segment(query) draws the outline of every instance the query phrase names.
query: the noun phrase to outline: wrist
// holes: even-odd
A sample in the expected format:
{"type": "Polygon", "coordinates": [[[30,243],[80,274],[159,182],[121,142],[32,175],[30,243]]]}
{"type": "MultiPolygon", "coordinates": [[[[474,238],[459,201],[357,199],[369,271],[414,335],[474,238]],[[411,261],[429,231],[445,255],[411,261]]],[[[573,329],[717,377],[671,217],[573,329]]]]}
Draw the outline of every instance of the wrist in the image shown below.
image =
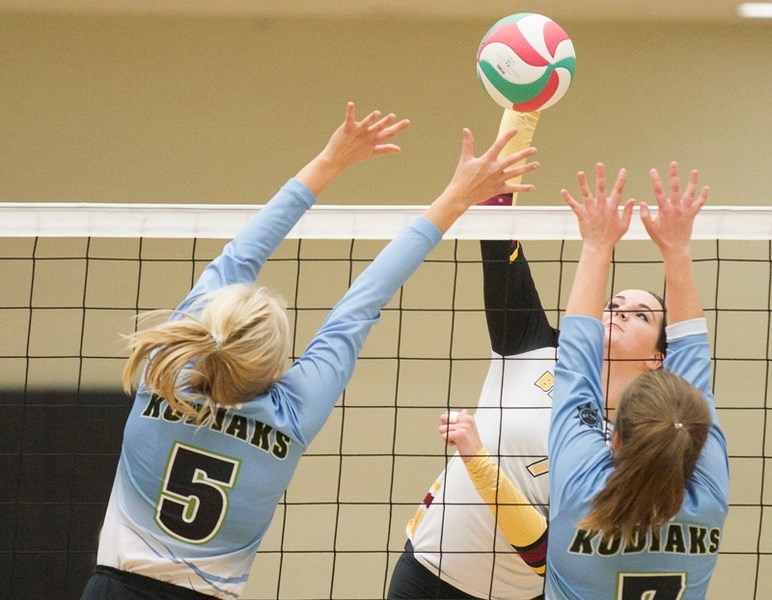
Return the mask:
{"type": "Polygon", "coordinates": [[[342,173],[349,165],[345,164],[341,161],[337,159],[330,153],[325,149],[312,160],[316,167],[326,173],[330,174],[333,178],[342,173]]]}
{"type": "Polygon", "coordinates": [[[610,263],[613,255],[615,244],[610,244],[603,242],[584,241],[582,245],[581,255],[589,259],[605,263],[610,263]]]}
{"type": "Polygon", "coordinates": [[[686,244],[667,246],[660,246],[660,252],[663,258],[663,259],[682,260],[691,260],[691,244],[687,242],[686,244]]]}
{"type": "Polygon", "coordinates": [[[305,184],[317,198],[341,173],[346,168],[322,153],[313,158],[305,167],[303,167],[294,178],[305,184]]]}
{"type": "Polygon", "coordinates": [[[459,193],[450,187],[444,190],[441,195],[429,205],[423,215],[435,224],[438,228],[444,234],[457,219],[465,212],[468,207],[459,193]]]}
{"type": "Polygon", "coordinates": [[[472,453],[474,450],[470,450],[468,454],[461,454],[461,457],[464,463],[472,463],[476,464],[477,462],[486,460],[490,455],[486,449],[481,446],[477,452],[472,453]]]}

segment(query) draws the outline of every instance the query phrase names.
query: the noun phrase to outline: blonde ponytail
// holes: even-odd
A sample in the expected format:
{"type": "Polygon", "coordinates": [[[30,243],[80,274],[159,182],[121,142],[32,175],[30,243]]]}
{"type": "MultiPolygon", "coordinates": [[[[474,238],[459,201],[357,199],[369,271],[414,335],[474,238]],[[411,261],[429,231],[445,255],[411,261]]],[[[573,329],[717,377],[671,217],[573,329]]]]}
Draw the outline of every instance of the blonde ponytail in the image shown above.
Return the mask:
{"type": "MultiPolygon", "coordinates": [[[[264,392],[283,375],[290,349],[290,335],[285,303],[280,297],[266,288],[242,284],[222,288],[204,296],[186,313],[173,313],[170,320],[128,336],[132,351],[123,371],[123,387],[130,394],[134,377],[143,361],[147,362],[143,378],[147,390],[166,399],[174,411],[191,417],[201,424],[213,419],[215,406],[231,406],[247,401],[264,392]]],[[[149,315],[168,314],[168,311],[155,311],[149,315]]]]}

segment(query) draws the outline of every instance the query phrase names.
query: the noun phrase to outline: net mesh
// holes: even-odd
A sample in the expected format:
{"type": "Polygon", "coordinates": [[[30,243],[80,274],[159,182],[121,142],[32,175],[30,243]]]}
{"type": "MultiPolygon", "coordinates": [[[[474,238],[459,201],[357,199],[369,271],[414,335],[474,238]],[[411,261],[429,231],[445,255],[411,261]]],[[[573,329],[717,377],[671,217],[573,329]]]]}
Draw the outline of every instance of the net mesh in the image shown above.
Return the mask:
{"type": "MultiPolygon", "coordinates": [[[[97,537],[112,482],[129,401],[118,389],[126,353],[120,334],[133,330],[135,314],[176,306],[204,267],[259,207],[188,206],[0,205],[0,273],[5,284],[0,292],[0,417],[5,433],[0,438],[0,472],[8,474],[1,494],[0,595],[13,598],[78,597],[95,560],[97,537]]],[[[522,239],[548,316],[558,326],[580,248],[573,216],[563,208],[519,207],[511,209],[471,209],[385,309],[366,344],[354,376],[329,421],[300,464],[258,554],[243,598],[382,598],[405,539],[404,526],[447,459],[447,451],[436,432],[440,411],[475,407],[490,355],[483,308],[479,239],[522,239]]],[[[772,586],[771,487],[765,472],[772,435],[768,426],[772,271],[772,212],[761,208],[706,207],[695,225],[694,256],[700,291],[709,322],[715,366],[715,396],[729,445],[732,474],[730,511],[709,598],[764,598],[772,586]]],[[[264,268],[260,280],[287,298],[294,334],[293,355],[299,355],[333,305],[389,239],[422,209],[418,207],[321,207],[310,210],[264,268]]],[[[615,289],[642,288],[662,292],[662,269],[658,253],[640,228],[634,227],[615,252],[611,282],[615,289]]]]}

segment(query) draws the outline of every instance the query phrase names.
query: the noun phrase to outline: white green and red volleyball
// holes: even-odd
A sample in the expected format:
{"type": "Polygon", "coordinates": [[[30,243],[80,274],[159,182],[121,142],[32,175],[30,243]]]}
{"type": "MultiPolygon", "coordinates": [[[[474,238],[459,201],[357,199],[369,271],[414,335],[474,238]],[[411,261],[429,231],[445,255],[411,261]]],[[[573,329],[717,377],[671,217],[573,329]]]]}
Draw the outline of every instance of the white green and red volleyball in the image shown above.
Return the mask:
{"type": "Polygon", "coordinates": [[[483,36],[477,54],[477,72],[480,80],[491,98],[501,106],[520,112],[538,111],[552,106],[561,99],[568,89],[574,77],[576,62],[575,51],[571,40],[563,28],[546,16],[534,13],[518,13],[499,20],[483,36]]]}

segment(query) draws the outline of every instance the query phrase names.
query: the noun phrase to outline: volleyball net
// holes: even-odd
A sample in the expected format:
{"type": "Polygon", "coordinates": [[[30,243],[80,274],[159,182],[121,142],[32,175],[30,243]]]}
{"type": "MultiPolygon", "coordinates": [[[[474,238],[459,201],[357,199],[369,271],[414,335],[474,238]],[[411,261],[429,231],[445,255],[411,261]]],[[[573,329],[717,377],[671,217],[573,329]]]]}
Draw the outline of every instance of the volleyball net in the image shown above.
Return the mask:
{"type": "MultiPolygon", "coordinates": [[[[261,207],[193,205],[1,204],[0,213],[0,420],[6,433],[0,437],[0,471],[9,475],[0,497],[3,508],[0,526],[0,597],[43,597],[39,572],[66,597],[78,598],[95,559],[97,538],[112,481],[130,400],[119,390],[126,351],[121,335],[133,330],[137,313],[176,306],[206,265],[261,207]]],[[[312,443],[281,503],[256,560],[243,599],[382,598],[405,541],[405,525],[448,459],[448,451],[437,432],[439,414],[449,408],[474,410],[491,356],[483,306],[479,239],[521,239],[545,309],[554,326],[558,326],[578,258],[580,239],[573,214],[563,207],[471,208],[383,311],[364,348],[354,376],[319,437],[312,443]]],[[[772,432],[768,425],[772,294],[772,210],[761,207],[705,207],[695,223],[693,255],[712,342],[716,401],[729,444],[732,477],[729,515],[710,598],[761,598],[772,586],[772,485],[766,471],[772,432]]],[[[420,207],[319,206],[309,210],[265,266],[259,280],[286,298],[294,334],[293,356],[299,356],[330,309],[385,244],[424,208],[420,207]]],[[[636,216],[614,255],[612,287],[663,290],[661,259],[636,216]]]]}

